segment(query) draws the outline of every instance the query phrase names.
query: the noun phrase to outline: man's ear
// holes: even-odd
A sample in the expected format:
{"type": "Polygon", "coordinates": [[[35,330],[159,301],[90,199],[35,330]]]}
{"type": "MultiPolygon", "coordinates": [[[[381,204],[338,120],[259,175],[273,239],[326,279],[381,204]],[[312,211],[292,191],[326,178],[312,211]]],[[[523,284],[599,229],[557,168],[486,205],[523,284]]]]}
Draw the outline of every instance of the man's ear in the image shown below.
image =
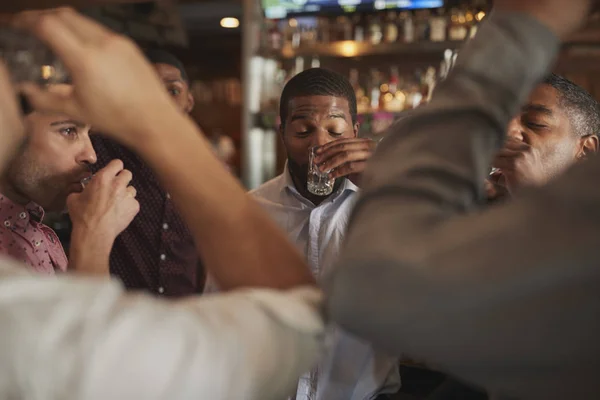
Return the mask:
{"type": "Polygon", "coordinates": [[[356,122],[353,127],[354,135],[355,138],[357,138],[359,133],[360,123],[358,122],[356,122]]]}
{"type": "Polygon", "coordinates": [[[186,113],[190,114],[195,105],[195,100],[192,94],[193,93],[188,93],[188,100],[186,108],[186,113]]]}
{"type": "Polygon", "coordinates": [[[580,139],[580,149],[577,155],[577,160],[582,160],[597,153],[599,148],[599,141],[598,136],[594,135],[590,135],[584,137],[580,139]]]}

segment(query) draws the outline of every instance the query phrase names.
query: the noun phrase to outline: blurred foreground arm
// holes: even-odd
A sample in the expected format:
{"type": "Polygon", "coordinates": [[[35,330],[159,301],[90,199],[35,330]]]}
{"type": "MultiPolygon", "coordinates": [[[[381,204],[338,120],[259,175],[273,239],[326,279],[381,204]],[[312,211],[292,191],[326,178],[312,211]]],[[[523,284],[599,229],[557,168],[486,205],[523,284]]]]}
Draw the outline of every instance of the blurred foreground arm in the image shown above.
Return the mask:
{"type": "Polygon", "coordinates": [[[284,289],[304,284],[313,285],[314,281],[301,256],[253,200],[245,195],[245,191],[223,167],[192,120],[181,113],[166,92],[153,69],[130,40],[114,33],[69,9],[62,9],[52,13],[23,13],[16,23],[30,29],[49,45],[62,60],[71,74],[74,86],[74,93],[61,95],[29,86],[26,91],[34,108],[63,113],[83,120],[135,151],[155,170],[164,187],[171,195],[192,233],[207,269],[223,290],[241,287],[270,287],[284,289]]]}
{"type": "MultiPolygon", "coordinates": [[[[47,92],[32,86],[25,89],[35,108],[60,112],[88,122],[139,152],[154,167],[190,225],[208,269],[224,289],[234,289],[230,293],[170,303],[146,296],[126,294],[117,283],[63,277],[51,280],[30,274],[0,259],[0,398],[60,400],[117,399],[284,399],[296,384],[299,375],[310,368],[320,352],[324,326],[321,310],[321,295],[300,256],[216,159],[192,122],[179,113],[154,73],[133,44],[72,11],[62,10],[46,14],[28,13],[16,21],[46,39],[70,70],[76,90],[68,96],[47,92]]],[[[0,92],[2,111],[12,120],[19,122],[16,104],[10,91],[0,92]]],[[[0,135],[0,149],[20,137],[0,135]]],[[[8,80],[0,73],[0,86],[8,80]]]]}
{"type": "Polygon", "coordinates": [[[520,398],[597,398],[600,392],[597,376],[600,372],[600,318],[598,250],[600,246],[600,158],[578,167],[551,185],[526,193],[512,203],[480,213],[475,209],[484,201],[484,184],[493,156],[504,139],[507,123],[549,68],[559,48],[559,39],[573,30],[584,17],[588,1],[510,1],[520,13],[501,12],[489,19],[463,50],[451,75],[437,88],[431,103],[396,125],[367,168],[363,195],[355,210],[342,259],[328,282],[328,310],[333,320],[345,328],[399,354],[404,352],[487,388],[520,398]]]}

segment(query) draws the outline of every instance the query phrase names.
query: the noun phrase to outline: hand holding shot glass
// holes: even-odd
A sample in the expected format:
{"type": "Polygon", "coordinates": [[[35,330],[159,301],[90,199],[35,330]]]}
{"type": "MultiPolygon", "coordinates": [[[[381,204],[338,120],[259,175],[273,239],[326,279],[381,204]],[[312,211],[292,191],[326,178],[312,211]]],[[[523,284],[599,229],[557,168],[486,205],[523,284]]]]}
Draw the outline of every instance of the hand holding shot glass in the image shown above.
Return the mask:
{"type": "Polygon", "coordinates": [[[308,191],[316,195],[325,196],[332,193],[335,181],[337,179],[345,177],[351,180],[354,184],[358,185],[362,174],[366,167],[368,159],[372,156],[377,146],[376,142],[370,139],[362,138],[352,138],[335,140],[322,146],[310,148],[308,182],[308,191]]]}

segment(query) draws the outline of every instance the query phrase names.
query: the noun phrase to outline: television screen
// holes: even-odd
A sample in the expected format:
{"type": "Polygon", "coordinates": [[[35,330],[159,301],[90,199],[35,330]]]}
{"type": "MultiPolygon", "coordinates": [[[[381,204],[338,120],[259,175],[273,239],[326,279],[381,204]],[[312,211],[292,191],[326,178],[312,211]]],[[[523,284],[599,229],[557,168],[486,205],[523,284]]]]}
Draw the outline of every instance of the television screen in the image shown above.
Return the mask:
{"type": "Polygon", "coordinates": [[[262,0],[262,4],[266,17],[270,19],[278,19],[296,15],[309,14],[340,14],[354,12],[360,12],[377,11],[391,9],[413,9],[436,8],[444,6],[444,0],[262,0]]]}

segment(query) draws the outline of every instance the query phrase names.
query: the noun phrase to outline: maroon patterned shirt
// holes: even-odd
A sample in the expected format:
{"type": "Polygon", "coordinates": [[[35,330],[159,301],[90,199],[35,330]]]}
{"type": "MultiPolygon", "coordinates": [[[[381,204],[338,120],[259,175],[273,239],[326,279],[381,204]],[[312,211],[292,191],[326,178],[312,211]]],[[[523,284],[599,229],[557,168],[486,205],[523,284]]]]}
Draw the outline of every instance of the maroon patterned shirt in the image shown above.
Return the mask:
{"type": "Polygon", "coordinates": [[[133,173],[132,185],[137,189],[137,198],[140,204],[140,211],[131,224],[116,240],[110,258],[110,266],[111,274],[119,277],[128,289],[149,291],[156,294],[172,297],[178,297],[201,293],[204,283],[204,277],[192,236],[177,212],[168,194],[161,187],[156,177],[149,167],[136,155],[127,149],[105,138],[94,135],[92,141],[99,160],[94,167],[95,172],[115,158],[123,161],[126,168],[133,173]]]}

